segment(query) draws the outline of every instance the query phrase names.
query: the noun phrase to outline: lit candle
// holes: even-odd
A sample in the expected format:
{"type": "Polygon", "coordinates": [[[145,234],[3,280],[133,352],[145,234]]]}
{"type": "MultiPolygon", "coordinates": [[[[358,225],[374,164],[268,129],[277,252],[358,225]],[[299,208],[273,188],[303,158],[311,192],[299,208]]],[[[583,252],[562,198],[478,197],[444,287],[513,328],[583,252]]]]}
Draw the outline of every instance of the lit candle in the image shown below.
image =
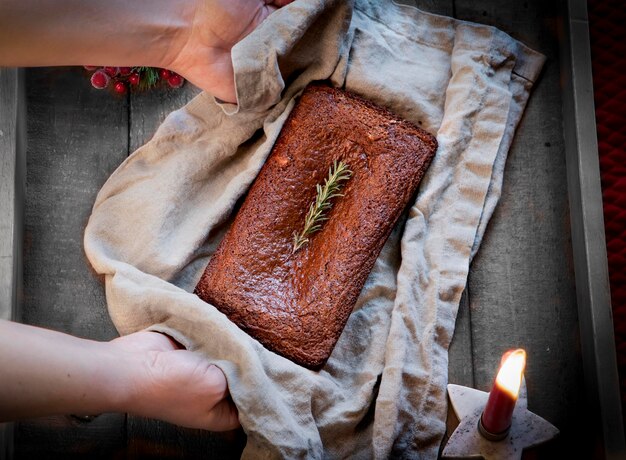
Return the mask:
{"type": "Polygon", "coordinates": [[[479,430],[484,437],[491,440],[497,440],[504,439],[507,435],[511,425],[512,416],[518,396],[526,362],[526,353],[522,348],[507,352],[503,356],[500,367],[486,405],[479,422],[479,430]]]}

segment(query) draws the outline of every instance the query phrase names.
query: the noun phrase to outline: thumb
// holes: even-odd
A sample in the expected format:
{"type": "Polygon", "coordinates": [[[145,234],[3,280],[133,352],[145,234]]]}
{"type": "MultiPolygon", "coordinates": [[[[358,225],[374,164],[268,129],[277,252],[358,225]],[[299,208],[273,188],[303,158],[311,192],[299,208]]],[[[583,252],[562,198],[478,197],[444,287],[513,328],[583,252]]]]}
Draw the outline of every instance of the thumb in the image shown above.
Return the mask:
{"type": "Polygon", "coordinates": [[[225,398],[213,407],[210,411],[207,418],[206,425],[207,429],[214,431],[226,431],[238,428],[240,424],[238,417],[238,412],[236,407],[230,398],[225,398]]]}

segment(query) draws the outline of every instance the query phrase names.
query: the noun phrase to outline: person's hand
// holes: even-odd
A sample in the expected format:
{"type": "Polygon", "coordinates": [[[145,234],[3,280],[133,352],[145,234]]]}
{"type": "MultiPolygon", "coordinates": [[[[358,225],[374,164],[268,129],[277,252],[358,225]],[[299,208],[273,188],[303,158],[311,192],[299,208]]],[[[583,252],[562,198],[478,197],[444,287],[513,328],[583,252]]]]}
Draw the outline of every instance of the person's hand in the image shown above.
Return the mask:
{"type": "Polygon", "coordinates": [[[221,370],[212,364],[200,354],[181,349],[179,345],[165,335],[154,332],[142,331],[113,340],[110,344],[123,357],[122,362],[137,363],[131,373],[129,398],[124,404],[124,410],[141,416],[155,418],[182,426],[217,431],[223,431],[237,428],[239,424],[237,410],[230,398],[225,377],[221,370]]]}
{"type": "Polygon", "coordinates": [[[237,411],[229,396],[225,375],[200,354],[181,349],[177,343],[160,333],[143,331],[115,339],[109,342],[100,342],[76,337],[59,332],[13,322],[0,320],[0,380],[4,387],[0,395],[0,422],[43,416],[65,414],[98,414],[104,412],[125,412],[158,419],[188,427],[219,431],[233,429],[239,426],[237,411]]]}
{"type": "Polygon", "coordinates": [[[229,102],[236,102],[233,69],[230,52],[233,46],[250,33],[277,8],[292,2],[294,0],[198,0],[194,19],[188,35],[180,39],[184,43],[175,54],[170,63],[166,62],[164,66],[180,74],[192,83],[222,100],[229,102]]]}
{"type": "Polygon", "coordinates": [[[97,0],[56,0],[52,2],[42,2],[35,0],[1,0],[0,5],[0,66],[92,65],[129,67],[146,66],[167,68],[178,73],[200,88],[225,101],[236,102],[232,63],[230,53],[233,46],[251,32],[276,9],[294,1],[289,0],[110,0],[104,3],[97,0]]]}

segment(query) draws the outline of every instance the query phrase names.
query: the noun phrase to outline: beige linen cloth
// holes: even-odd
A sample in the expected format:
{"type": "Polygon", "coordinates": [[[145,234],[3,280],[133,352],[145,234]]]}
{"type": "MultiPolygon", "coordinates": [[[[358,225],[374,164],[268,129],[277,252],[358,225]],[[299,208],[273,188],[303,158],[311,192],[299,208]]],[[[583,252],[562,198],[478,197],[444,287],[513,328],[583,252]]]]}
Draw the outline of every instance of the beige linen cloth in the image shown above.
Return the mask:
{"type": "Polygon", "coordinates": [[[169,115],[150,142],[133,153],[112,175],[98,195],[85,234],[85,249],[94,269],[105,276],[107,303],[112,318],[121,335],[148,328],[169,333],[190,349],[199,351],[224,371],[247,438],[245,458],[436,458],[444,432],[446,412],[447,353],[470,263],[499,196],[508,148],[533,84],[543,64],[543,57],[494,28],[463,22],[380,0],[300,0],[278,11],[232,50],[239,105],[221,104],[205,93],[169,115]],[[271,352],[235,326],[223,314],[194,295],[193,288],[232,219],[238,203],[261,168],[298,94],[309,81],[325,79],[381,104],[436,135],[440,146],[415,202],[398,225],[382,251],[327,365],[319,372],[309,371],[271,352]]]}

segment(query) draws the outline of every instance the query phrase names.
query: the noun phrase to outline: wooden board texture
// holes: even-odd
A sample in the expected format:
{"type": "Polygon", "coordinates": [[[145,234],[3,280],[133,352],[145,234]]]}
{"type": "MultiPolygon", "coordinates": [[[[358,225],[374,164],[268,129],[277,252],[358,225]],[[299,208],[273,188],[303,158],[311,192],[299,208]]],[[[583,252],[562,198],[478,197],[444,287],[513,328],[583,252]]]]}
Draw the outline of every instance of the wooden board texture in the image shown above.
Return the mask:
{"type": "MultiPolygon", "coordinates": [[[[107,313],[102,282],[93,272],[85,256],[82,243],[83,231],[98,190],[128,152],[128,103],[106,93],[93,90],[83,71],[75,68],[29,69],[26,73],[27,113],[27,159],[24,240],[23,304],[21,314],[23,322],[66,332],[77,336],[106,341],[117,335],[107,313]]],[[[89,423],[81,423],[69,417],[52,417],[17,423],[15,433],[15,458],[70,458],[91,455],[109,457],[125,447],[125,416],[121,414],[106,414],[89,423]]]]}
{"type": "MultiPolygon", "coordinates": [[[[529,408],[556,425],[562,432],[560,438],[534,453],[543,459],[577,452],[586,457],[592,447],[585,439],[579,413],[584,397],[583,393],[564,159],[555,4],[545,1],[404,0],[427,11],[495,25],[549,57],[520,126],[507,163],[502,199],[485,234],[485,240],[471,268],[468,287],[462,299],[449,358],[449,381],[489,391],[502,351],[521,345],[529,354],[527,373],[529,408]]],[[[97,191],[120,162],[149,139],[165,116],[198,93],[190,84],[178,91],[156,91],[119,97],[92,89],[82,69],[32,69],[27,71],[28,135],[24,254],[24,300],[22,314],[23,321],[98,340],[107,340],[117,335],[106,311],[102,282],[91,270],[82,249],[82,233],[97,191]]],[[[67,417],[54,417],[18,423],[15,434],[15,458],[238,458],[246,439],[241,431],[221,435],[179,428],[165,423],[119,414],[104,414],[87,423],[67,417]]]]}
{"type": "Polygon", "coordinates": [[[0,69],[0,124],[0,213],[3,217],[0,221],[0,319],[15,319],[15,307],[17,300],[17,286],[16,279],[19,251],[20,247],[16,248],[16,244],[21,238],[21,227],[20,202],[23,197],[23,182],[19,176],[23,176],[23,162],[25,152],[21,151],[19,144],[21,135],[18,131],[18,111],[20,106],[18,98],[20,89],[17,69],[0,69]]]}

